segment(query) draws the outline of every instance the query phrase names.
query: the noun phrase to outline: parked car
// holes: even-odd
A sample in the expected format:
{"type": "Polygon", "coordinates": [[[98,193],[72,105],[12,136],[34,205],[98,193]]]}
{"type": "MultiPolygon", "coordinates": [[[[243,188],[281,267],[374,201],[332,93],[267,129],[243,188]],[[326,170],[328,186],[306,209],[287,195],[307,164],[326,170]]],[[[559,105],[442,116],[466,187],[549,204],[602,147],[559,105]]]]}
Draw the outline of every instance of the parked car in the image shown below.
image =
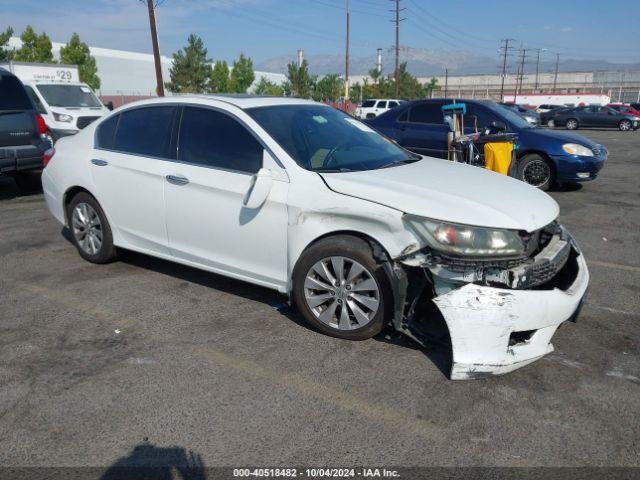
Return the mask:
{"type": "Polygon", "coordinates": [[[555,114],[571,108],[569,107],[561,106],[552,109],[545,112],[540,113],[540,125],[552,127],[554,124],[553,120],[555,116],[555,114]]]}
{"type": "Polygon", "coordinates": [[[635,109],[635,110],[640,111],[640,103],[630,103],[629,105],[635,109]]]}
{"type": "Polygon", "coordinates": [[[560,108],[565,108],[565,105],[544,104],[537,106],[536,111],[541,114],[548,112],[548,111],[560,108]]]}
{"type": "Polygon", "coordinates": [[[0,175],[12,175],[21,190],[32,190],[40,185],[40,174],[43,164],[51,154],[52,143],[46,136],[47,127],[43,119],[37,112],[19,79],[5,69],[0,68],[0,175]]]}
{"type": "Polygon", "coordinates": [[[512,178],[467,165],[420,157],[394,144],[358,120],[328,106],[302,99],[235,96],[178,96],[133,103],[119,109],[72,137],[63,138],[43,173],[44,197],[53,216],[68,227],[79,254],[90,263],[105,263],[117,259],[119,249],[129,249],[267,287],[290,296],[307,322],[321,332],[340,338],[362,341],[377,334],[387,323],[425,345],[433,326],[445,325],[452,345],[452,378],[458,379],[505,373],[533,361],[554,350],[549,341],[560,324],[576,316],[589,280],[586,263],[571,235],[558,223],[559,205],[546,194],[512,178]]]}
{"type": "MultiPolygon", "coordinates": [[[[465,124],[469,133],[476,127],[480,131],[506,131],[518,134],[517,169],[518,178],[545,191],[556,182],[578,182],[592,180],[596,178],[608,155],[606,148],[580,135],[534,127],[511,109],[487,100],[455,100],[466,103],[467,109],[465,124]]],[[[392,111],[366,122],[404,147],[418,154],[447,158],[447,140],[450,129],[443,119],[442,105],[453,102],[449,98],[409,102],[392,111]]]]}
{"type": "Polygon", "coordinates": [[[613,103],[606,105],[611,108],[612,108],[621,113],[638,117],[640,117],[640,110],[637,109],[630,105],[624,104],[617,104],[613,103]]]}
{"type": "Polygon", "coordinates": [[[93,91],[87,84],[80,82],[78,67],[74,65],[50,64],[41,64],[18,62],[9,62],[0,65],[10,71],[20,79],[38,112],[44,119],[48,127],[48,133],[54,141],[64,136],[74,134],[110,111],[102,104],[93,91]]]}
{"type": "Polygon", "coordinates": [[[360,107],[356,108],[354,115],[358,118],[363,119],[368,119],[373,118],[385,112],[398,106],[403,101],[395,99],[370,99],[365,101],[364,101],[360,107]]]}
{"type": "Polygon", "coordinates": [[[535,111],[527,107],[510,103],[501,103],[502,106],[511,109],[523,118],[531,125],[540,125],[540,115],[535,111]]]}
{"type": "Polygon", "coordinates": [[[640,123],[640,117],[625,114],[607,106],[591,105],[566,110],[556,113],[553,120],[555,126],[563,126],[569,130],[574,130],[585,127],[616,128],[622,131],[626,131],[637,130],[640,123]]]}

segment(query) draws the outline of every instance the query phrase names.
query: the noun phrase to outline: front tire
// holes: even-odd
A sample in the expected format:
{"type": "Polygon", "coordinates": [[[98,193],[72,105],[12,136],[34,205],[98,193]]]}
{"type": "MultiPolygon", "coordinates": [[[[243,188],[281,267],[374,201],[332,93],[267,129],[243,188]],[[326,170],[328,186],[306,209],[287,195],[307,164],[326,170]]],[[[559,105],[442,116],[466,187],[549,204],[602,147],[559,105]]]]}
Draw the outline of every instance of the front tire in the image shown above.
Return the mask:
{"type": "Polygon", "coordinates": [[[576,130],[579,128],[579,124],[577,119],[574,119],[572,118],[567,120],[565,125],[568,130],[576,130]]]}
{"type": "Polygon", "coordinates": [[[81,257],[92,263],[103,264],[111,262],[117,259],[117,250],[113,243],[113,238],[111,229],[105,214],[96,199],[85,192],[80,192],[73,197],[67,208],[67,216],[74,243],[81,257]]]}
{"type": "Polygon", "coordinates": [[[543,191],[547,191],[553,185],[555,178],[554,168],[548,160],[539,154],[530,154],[522,158],[518,165],[517,178],[543,191]]]}
{"type": "Polygon", "coordinates": [[[303,253],[294,270],[293,279],[293,298],[296,306],[309,324],[319,331],[333,337],[351,340],[364,340],[373,337],[383,329],[387,310],[393,304],[389,279],[382,265],[374,259],[371,246],[361,238],[347,235],[341,235],[324,239],[311,246],[303,253]]]}
{"type": "Polygon", "coordinates": [[[621,121],[620,120],[619,127],[618,125],[620,131],[630,131],[632,128],[632,124],[630,120],[625,119],[621,121]]]}

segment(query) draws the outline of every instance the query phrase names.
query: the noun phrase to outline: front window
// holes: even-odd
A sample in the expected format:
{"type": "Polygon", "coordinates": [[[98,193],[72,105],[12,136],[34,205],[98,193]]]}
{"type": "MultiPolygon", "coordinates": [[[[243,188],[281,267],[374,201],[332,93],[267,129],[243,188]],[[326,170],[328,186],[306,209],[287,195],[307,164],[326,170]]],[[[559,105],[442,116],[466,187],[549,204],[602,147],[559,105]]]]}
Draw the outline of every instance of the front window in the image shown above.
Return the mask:
{"type": "Polygon", "coordinates": [[[313,171],[355,171],[370,170],[406,162],[415,161],[419,158],[401,148],[359,121],[331,107],[319,105],[281,105],[276,106],[247,109],[252,118],[274,138],[301,167],[313,171]]]}
{"type": "Polygon", "coordinates": [[[53,107],[88,107],[92,108],[101,107],[101,104],[89,87],[78,85],[36,85],[38,89],[48,104],[53,107]]]}

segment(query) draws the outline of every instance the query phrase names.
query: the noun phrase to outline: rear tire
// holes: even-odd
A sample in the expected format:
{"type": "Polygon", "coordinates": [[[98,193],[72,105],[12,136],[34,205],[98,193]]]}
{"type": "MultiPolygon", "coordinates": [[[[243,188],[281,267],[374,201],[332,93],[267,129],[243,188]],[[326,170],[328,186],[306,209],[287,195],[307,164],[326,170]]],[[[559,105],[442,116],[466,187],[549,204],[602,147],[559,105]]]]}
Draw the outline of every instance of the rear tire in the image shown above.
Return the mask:
{"type": "Polygon", "coordinates": [[[306,250],[298,261],[293,274],[293,299],[298,309],[308,323],[317,330],[327,335],[347,340],[363,340],[371,338],[381,331],[393,302],[389,278],[382,265],[374,259],[371,246],[361,238],[348,235],[339,235],[318,241],[306,250]],[[358,271],[358,275],[350,279],[351,274],[358,271]]]}
{"type": "Polygon", "coordinates": [[[577,130],[579,127],[579,123],[577,119],[575,119],[571,118],[567,120],[565,125],[568,130],[577,130]]]}
{"type": "Polygon", "coordinates": [[[631,131],[632,129],[632,124],[630,120],[625,119],[621,121],[620,121],[618,126],[620,131],[631,131]]]}
{"type": "Polygon", "coordinates": [[[555,179],[555,172],[552,164],[548,159],[538,154],[529,154],[522,158],[518,163],[517,178],[532,186],[544,191],[548,191],[554,183],[555,179]]]}
{"type": "Polygon", "coordinates": [[[370,113],[366,115],[366,119],[373,119],[377,117],[375,116],[377,115],[370,113]]]}
{"type": "Polygon", "coordinates": [[[92,263],[101,264],[109,263],[117,259],[118,253],[113,243],[113,238],[111,229],[105,214],[96,199],[85,192],[80,192],[73,197],[67,207],[67,216],[73,241],[81,257],[92,263]]]}

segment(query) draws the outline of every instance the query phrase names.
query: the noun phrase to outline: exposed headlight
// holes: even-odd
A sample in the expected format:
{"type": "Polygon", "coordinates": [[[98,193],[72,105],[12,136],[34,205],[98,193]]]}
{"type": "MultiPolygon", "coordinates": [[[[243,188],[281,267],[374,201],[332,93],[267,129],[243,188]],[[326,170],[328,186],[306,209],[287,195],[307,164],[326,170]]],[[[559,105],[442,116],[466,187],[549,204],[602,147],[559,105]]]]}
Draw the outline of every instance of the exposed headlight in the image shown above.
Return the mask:
{"type": "Polygon", "coordinates": [[[56,113],[54,112],[53,114],[56,121],[67,123],[69,123],[73,122],[73,117],[67,114],[62,114],[56,113]]]}
{"type": "Polygon", "coordinates": [[[449,223],[408,214],[403,217],[415,232],[419,236],[434,249],[447,253],[472,256],[517,256],[524,254],[524,245],[517,231],[491,228],[479,227],[449,223]]]}
{"type": "Polygon", "coordinates": [[[579,144],[569,143],[571,144],[564,144],[562,148],[566,152],[570,154],[576,155],[587,156],[595,156],[591,149],[579,144]]]}

